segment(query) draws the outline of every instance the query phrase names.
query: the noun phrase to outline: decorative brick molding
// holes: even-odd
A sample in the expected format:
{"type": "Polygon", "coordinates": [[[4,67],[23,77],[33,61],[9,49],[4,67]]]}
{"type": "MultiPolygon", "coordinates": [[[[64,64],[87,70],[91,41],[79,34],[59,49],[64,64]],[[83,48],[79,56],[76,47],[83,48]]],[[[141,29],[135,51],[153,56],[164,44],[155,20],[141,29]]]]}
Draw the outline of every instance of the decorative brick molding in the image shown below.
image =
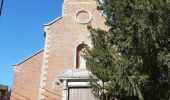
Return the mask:
{"type": "Polygon", "coordinates": [[[13,65],[14,67],[14,71],[15,73],[19,72],[20,68],[19,66],[13,65]]]}
{"type": "Polygon", "coordinates": [[[81,41],[76,41],[73,48],[73,63],[74,61],[73,66],[75,70],[76,68],[76,59],[77,49],[78,45],[83,44],[85,44],[91,48],[92,48],[91,40],[87,37],[86,38],[82,38],[81,41]]]}
{"type": "Polygon", "coordinates": [[[67,9],[65,4],[63,4],[62,9],[62,16],[66,16],[67,15],[66,12],[67,12],[66,9],[67,9]]]}
{"type": "Polygon", "coordinates": [[[50,49],[49,51],[50,45],[50,37],[52,37],[48,34],[52,31],[50,31],[50,27],[48,26],[46,26],[44,30],[46,34],[45,46],[44,51],[43,60],[41,72],[40,82],[39,89],[39,93],[38,100],[43,100],[44,98],[45,88],[44,90],[46,83],[46,75],[47,75],[48,61],[49,53],[50,49]]]}
{"type": "Polygon", "coordinates": [[[91,22],[92,20],[92,16],[91,11],[83,9],[76,11],[75,18],[76,22],[80,23],[81,24],[87,24],[91,22]],[[80,19],[78,19],[78,17],[81,13],[82,14],[84,14],[82,13],[87,14],[85,15],[89,17],[84,20],[80,19]]]}

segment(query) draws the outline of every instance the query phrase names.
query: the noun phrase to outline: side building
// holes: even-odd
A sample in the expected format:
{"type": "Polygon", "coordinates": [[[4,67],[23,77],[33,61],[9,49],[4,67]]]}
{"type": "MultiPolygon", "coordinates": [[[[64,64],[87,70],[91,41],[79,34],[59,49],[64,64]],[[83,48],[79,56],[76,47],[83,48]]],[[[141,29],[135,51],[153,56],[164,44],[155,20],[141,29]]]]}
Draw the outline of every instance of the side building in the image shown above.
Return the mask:
{"type": "Polygon", "coordinates": [[[64,0],[63,7],[63,12],[62,16],[49,23],[44,25],[45,37],[45,42],[44,49],[42,50],[18,64],[14,65],[15,75],[13,87],[11,96],[11,100],[98,100],[93,95],[90,88],[89,83],[89,78],[90,72],[87,70],[85,61],[81,55],[82,55],[85,46],[91,47],[92,46],[90,37],[90,33],[88,29],[87,30],[87,25],[91,25],[92,27],[97,28],[106,29],[104,23],[104,19],[101,14],[96,8],[97,4],[96,0],[64,0]]]}

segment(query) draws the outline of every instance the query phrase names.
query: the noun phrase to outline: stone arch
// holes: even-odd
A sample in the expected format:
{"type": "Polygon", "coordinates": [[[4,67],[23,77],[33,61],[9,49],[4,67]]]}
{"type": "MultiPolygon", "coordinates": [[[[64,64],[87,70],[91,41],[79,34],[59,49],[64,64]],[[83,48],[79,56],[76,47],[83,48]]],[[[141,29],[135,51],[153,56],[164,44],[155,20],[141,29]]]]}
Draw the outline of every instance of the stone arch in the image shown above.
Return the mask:
{"type": "Polygon", "coordinates": [[[84,52],[85,47],[91,47],[91,44],[87,42],[83,41],[79,42],[78,42],[75,47],[74,52],[74,68],[77,69],[85,69],[86,67],[85,61],[83,57],[82,56],[83,50],[84,52]]]}

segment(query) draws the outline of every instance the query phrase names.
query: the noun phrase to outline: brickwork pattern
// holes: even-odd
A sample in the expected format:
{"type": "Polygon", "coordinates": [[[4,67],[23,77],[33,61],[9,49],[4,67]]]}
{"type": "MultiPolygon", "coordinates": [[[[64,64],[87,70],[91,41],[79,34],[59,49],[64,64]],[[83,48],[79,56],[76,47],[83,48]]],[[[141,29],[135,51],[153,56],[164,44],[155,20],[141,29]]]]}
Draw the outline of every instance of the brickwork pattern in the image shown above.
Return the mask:
{"type": "MultiPolygon", "coordinates": [[[[43,61],[42,60],[43,64],[42,62],[41,76],[40,78],[39,93],[38,100],[40,100],[44,99],[45,89],[44,88],[46,84],[46,82],[45,84],[47,72],[48,64],[49,51],[50,45],[50,34],[46,34],[45,46],[44,50],[43,61]]],[[[46,33],[50,33],[49,27],[46,27],[44,31],[46,31],[46,33]]]]}
{"type": "Polygon", "coordinates": [[[37,100],[38,96],[38,89],[40,81],[40,77],[42,62],[43,54],[43,50],[39,52],[30,58],[21,63],[17,65],[15,65],[15,67],[19,67],[19,70],[16,72],[15,73],[14,79],[13,86],[11,94],[11,98],[9,99],[14,100],[37,100]]]}
{"type": "MultiPolygon", "coordinates": [[[[105,25],[103,24],[104,22],[104,17],[101,16],[101,12],[97,11],[96,8],[96,4],[95,0],[65,0],[63,6],[63,16],[60,18],[44,26],[45,32],[46,33],[44,51],[38,53],[31,58],[24,62],[16,66],[14,66],[15,68],[15,77],[12,92],[11,100],[62,100],[62,93],[63,91],[62,84],[57,84],[59,81],[58,76],[63,73],[67,70],[76,68],[75,60],[76,54],[76,49],[79,44],[84,43],[88,44],[90,47],[90,37],[89,39],[90,34],[87,28],[87,25],[91,25],[95,28],[99,28],[106,29],[105,25]],[[76,15],[79,10],[89,11],[87,12],[91,14],[91,20],[87,23],[80,23],[76,21],[76,15]]],[[[85,20],[88,18],[84,17],[79,17],[79,20],[85,20]]]]}
{"type": "Polygon", "coordinates": [[[50,34],[50,44],[48,61],[48,65],[46,79],[45,84],[46,82],[45,89],[44,100],[50,100],[48,99],[58,100],[62,100],[62,92],[63,90],[61,85],[54,84],[56,80],[58,83],[58,76],[59,75],[69,69],[74,69],[75,67],[75,63],[74,59],[76,55],[75,52],[76,47],[78,43],[81,43],[86,42],[90,44],[90,37],[89,39],[90,34],[88,30],[87,29],[87,25],[91,25],[96,28],[104,28],[104,19],[101,15],[100,17],[100,12],[96,10],[96,2],[94,2],[91,0],[92,2],[85,2],[87,3],[82,2],[72,3],[66,2],[64,5],[64,16],[60,19],[54,23],[46,26],[44,27],[49,27],[50,33],[46,33],[46,34],[50,34]],[[86,10],[90,12],[91,12],[93,18],[92,21],[87,24],[81,24],[76,21],[75,18],[77,11],[81,10],[82,9],[86,10]]]}

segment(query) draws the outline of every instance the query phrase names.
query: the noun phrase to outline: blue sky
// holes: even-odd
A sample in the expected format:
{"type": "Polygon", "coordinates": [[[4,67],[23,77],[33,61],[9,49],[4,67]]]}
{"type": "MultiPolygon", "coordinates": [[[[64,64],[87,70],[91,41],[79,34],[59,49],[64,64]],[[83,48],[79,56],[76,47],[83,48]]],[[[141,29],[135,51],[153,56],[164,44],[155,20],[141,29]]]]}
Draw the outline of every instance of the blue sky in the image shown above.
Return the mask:
{"type": "Polygon", "coordinates": [[[11,89],[12,85],[14,76],[13,66],[12,65],[17,63],[29,56],[40,50],[44,47],[43,26],[43,24],[49,23],[51,21],[60,16],[61,16],[62,10],[62,0],[4,0],[4,4],[3,8],[2,15],[0,18],[0,84],[4,84],[9,86],[11,89]]]}

